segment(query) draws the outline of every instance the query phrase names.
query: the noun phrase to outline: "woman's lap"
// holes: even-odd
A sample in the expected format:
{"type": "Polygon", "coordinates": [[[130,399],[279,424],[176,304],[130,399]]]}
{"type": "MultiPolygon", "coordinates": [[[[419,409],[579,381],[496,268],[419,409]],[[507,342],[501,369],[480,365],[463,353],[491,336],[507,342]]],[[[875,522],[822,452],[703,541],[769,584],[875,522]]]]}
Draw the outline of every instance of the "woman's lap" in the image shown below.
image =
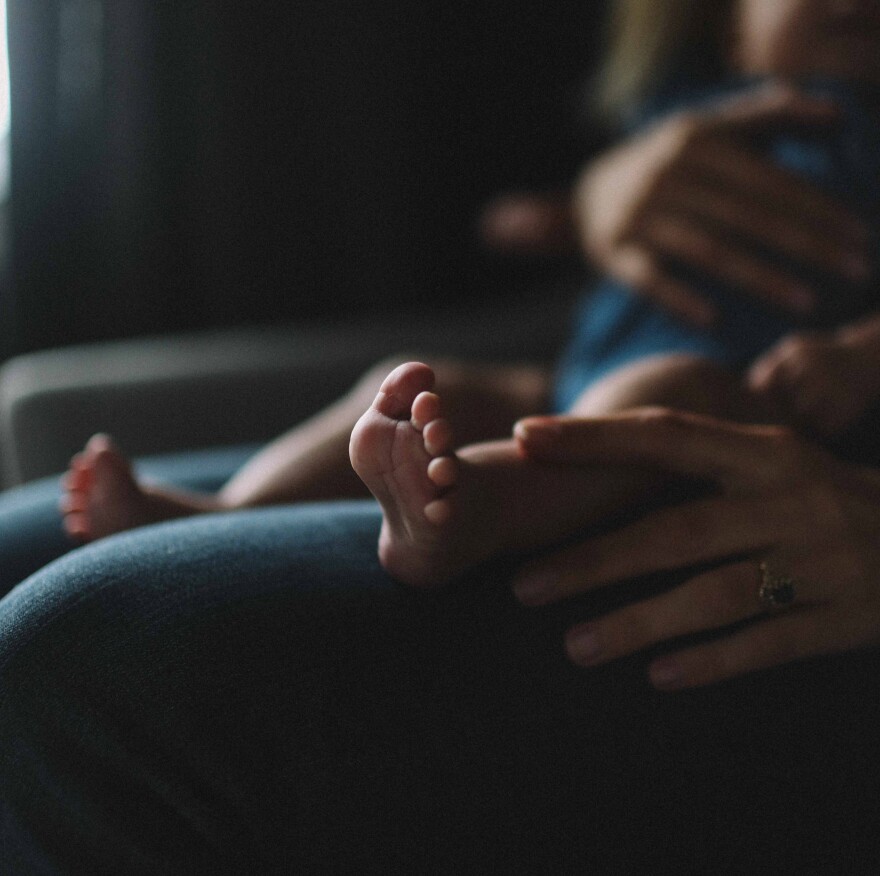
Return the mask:
{"type": "MultiPolygon", "coordinates": [[[[550,855],[542,807],[555,805],[566,786],[553,772],[571,736],[572,723],[560,718],[572,705],[571,692],[561,695],[577,674],[560,656],[558,624],[534,624],[497,582],[475,597],[463,587],[443,594],[416,593],[390,582],[374,560],[378,514],[370,502],[251,513],[176,523],[110,539],[61,559],[19,587],[0,606],[0,680],[6,701],[0,721],[2,841],[22,873],[42,871],[28,856],[36,848],[118,872],[275,872],[333,862],[335,867],[421,870],[446,861],[454,871],[481,854],[489,860],[519,843],[521,852],[550,855]]],[[[579,722],[577,749],[597,733],[607,746],[608,730],[579,722]]],[[[623,807],[615,780],[606,791],[603,809],[623,807]]]]}
{"type": "Polygon", "coordinates": [[[801,667],[699,693],[665,698],[649,690],[640,658],[588,673],[567,665],[559,645],[565,624],[601,607],[588,603],[541,613],[519,608],[504,587],[504,570],[487,570],[442,593],[419,593],[391,583],[375,561],[378,513],[371,503],[342,503],[188,520],[109,539],[55,562],[0,602],[0,843],[15,872],[277,872],[333,870],[453,871],[494,866],[518,872],[560,872],[579,867],[635,872],[679,855],[719,873],[718,856],[735,864],[772,851],[776,857],[858,846],[860,816],[877,806],[875,748],[861,743],[874,681],[857,660],[801,667]],[[56,856],[48,867],[37,855],[56,856]]]}

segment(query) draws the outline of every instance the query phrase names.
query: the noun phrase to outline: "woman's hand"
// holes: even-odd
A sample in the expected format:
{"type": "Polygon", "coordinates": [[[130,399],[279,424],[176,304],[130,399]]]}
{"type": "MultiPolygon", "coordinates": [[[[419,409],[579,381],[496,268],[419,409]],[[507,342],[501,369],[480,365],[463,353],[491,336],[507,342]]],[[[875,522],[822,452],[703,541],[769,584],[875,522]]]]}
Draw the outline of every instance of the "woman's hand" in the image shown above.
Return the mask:
{"type": "Polygon", "coordinates": [[[865,281],[870,273],[867,232],[862,223],[829,196],[749,149],[746,135],[773,127],[833,124],[837,112],[831,104],[778,85],[715,103],[703,110],[682,110],[605,154],[586,168],[575,188],[574,209],[582,250],[603,270],[691,323],[710,324],[715,313],[697,290],[669,272],[665,264],[670,257],[761,299],[800,313],[810,310],[814,292],[784,269],[758,254],[758,250],[776,254],[795,264],[813,266],[857,282],[865,281]]]}
{"type": "Polygon", "coordinates": [[[853,426],[880,397],[880,349],[866,349],[865,345],[853,341],[846,334],[836,333],[799,333],[784,338],[752,364],[747,375],[747,382],[750,389],[776,408],[785,412],[791,421],[806,431],[822,438],[832,439],[840,436],[853,426]]]}
{"type": "Polygon", "coordinates": [[[711,564],[711,570],[700,572],[670,591],[623,608],[567,631],[566,648],[571,660],[590,667],[689,634],[750,622],[711,642],[684,648],[652,661],[648,672],[653,685],[666,690],[694,687],[801,658],[880,643],[880,472],[843,463],[781,427],[745,426],[656,408],[601,419],[533,418],[519,422],[515,434],[523,452],[533,459],[568,465],[617,464],[647,466],[711,484],[716,489],[702,498],[654,511],[638,521],[542,559],[522,571],[514,585],[517,596],[527,605],[543,605],[644,574],[711,564]],[[762,561],[774,573],[794,580],[794,600],[782,609],[768,609],[759,597],[762,561]]]}

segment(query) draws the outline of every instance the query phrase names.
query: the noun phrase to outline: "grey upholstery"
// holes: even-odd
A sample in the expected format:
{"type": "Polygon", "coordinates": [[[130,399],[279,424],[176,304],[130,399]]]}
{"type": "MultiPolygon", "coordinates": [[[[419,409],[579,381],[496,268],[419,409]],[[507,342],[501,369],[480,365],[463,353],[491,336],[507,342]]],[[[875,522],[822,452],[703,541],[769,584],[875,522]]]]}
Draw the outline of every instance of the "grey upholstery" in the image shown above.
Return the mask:
{"type": "Polygon", "coordinates": [[[49,350],[16,357],[0,368],[0,448],[4,486],[10,486],[64,470],[71,455],[97,430],[112,433],[128,453],[139,456],[203,447],[267,440],[310,414],[346,390],[363,370],[385,357],[401,353],[449,354],[484,359],[551,361],[562,343],[572,298],[570,290],[557,290],[500,308],[479,308],[454,314],[387,316],[363,323],[311,323],[130,340],[49,350]]]}

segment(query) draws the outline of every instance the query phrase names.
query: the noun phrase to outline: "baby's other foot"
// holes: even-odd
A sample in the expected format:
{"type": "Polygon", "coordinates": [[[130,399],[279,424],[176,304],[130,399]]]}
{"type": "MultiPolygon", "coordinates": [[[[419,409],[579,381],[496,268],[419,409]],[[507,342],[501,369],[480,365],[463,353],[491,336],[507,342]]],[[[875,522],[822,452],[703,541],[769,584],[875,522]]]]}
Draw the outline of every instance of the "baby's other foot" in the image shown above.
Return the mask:
{"type": "Polygon", "coordinates": [[[408,584],[427,587],[445,582],[463,570],[466,564],[457,555],[459,522],[456,510],[458,470],[450,424],[441,415],[440,398],[432,392],[435,374],[428,366],[420,363],[407,363],[397,368],[385,379],[373,404],[357,423],[351,436],[350,455],[353,467],[381,504],[384,516],[379,545],[379,557],[382,564],[391,574],[408,584]]]}
{"type": "Polygon", "coordinates": [[[64,516],[64,529],[71,537],[84,541],[92,541],[108,535],[152,522],[156,519],[149,498],[136,479],[129,461],[107,435],[95,435],[87,444],[83,451],[75,456],[63,481],[64,494],[61,505],[64,516]]]}

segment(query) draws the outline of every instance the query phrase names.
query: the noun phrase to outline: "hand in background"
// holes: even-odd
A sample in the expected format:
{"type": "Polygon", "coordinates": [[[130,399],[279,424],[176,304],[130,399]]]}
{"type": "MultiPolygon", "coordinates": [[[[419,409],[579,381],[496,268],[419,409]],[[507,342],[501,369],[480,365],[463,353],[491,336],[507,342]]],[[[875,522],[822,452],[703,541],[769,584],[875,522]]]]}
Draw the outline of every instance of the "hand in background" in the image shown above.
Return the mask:
{"type": "Polygon", "coordinates": [[[880,398],[880,350],[871,349],[842,333],[801,333],[785,337],[753,363],[746,376],[748,387],[776,408],[784,412],[797,427],[820,438],[831,439],[841,436],[880,398]]]}
{"type": "Polygon", "coordinates": [[[717,629],[721,637],[698,645],[681,646],[651,662],[648,675],[656,687],[669,690],[706,685],[733,676],[816,655],[854,649],[880,643],[880,471],[847,464],[783,428],[740,425],[694,415],[651,409],[596,419],[547,417],[522,420],[515,431],[521,450],[530,458],[559,465],[586,466],[613,464],[646,466],[710,484],[713,489],[703,497],[650,512],[638,521],[551,554],[520,571],[514,590],[526,605],[547,605],[607,585],[652,573],[708,565],[679,586],[570,629],[565,639],[568,655],[577,665],[592,666],[694,633],[717,629]],[[782,609],[767,609],[759,597],[762,561],[776,574],[792,578],[794,599],[782,609]]]}
{"type": "Polygon", "coordinates": [[[487,245],[503,253],[514,255],[560,256],[577,252],[577,245],[570,193],[539,193],[524,192],[506,194],[498,197],[485,207],[480,218],[480,235],[487,245]]]}
{"type": "Polygon", "coordinates": [[[701,325],[711,322],[714,311],[697,290],[670,273],[665,264],[670,257],[758,298],[801,313],[812,306],[813,291],[791,274],[755,253],[759,248],[799,265],[813,266],[857,282],[868,279],[867,230],[850,212],[812,185],[753,152],[746,143],[749,133],[775,127],[832,124],[837,115],[833,105],[782,86],[765,87],[725,100],[698,111],[688,110],[672,115],[599,157],[584,170],[574,190],[574,209],[581,248],[598,267],[684,319],[701,325]]]}

